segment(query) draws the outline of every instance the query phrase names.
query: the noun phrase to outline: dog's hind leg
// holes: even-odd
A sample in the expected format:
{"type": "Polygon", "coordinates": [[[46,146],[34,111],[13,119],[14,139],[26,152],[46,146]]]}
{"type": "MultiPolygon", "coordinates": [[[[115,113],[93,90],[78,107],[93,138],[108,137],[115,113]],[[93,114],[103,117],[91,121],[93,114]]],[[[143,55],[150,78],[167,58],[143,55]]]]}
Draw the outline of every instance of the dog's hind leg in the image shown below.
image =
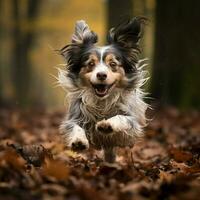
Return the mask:
{"type": "Polygon", "coordinates": [[[104,150],[104,159],[105,161],[110,163],[114,163],[116,159],[116,151],[114,147],[107,147],[109,148],[104,148],[103,152],[104,150]]]}

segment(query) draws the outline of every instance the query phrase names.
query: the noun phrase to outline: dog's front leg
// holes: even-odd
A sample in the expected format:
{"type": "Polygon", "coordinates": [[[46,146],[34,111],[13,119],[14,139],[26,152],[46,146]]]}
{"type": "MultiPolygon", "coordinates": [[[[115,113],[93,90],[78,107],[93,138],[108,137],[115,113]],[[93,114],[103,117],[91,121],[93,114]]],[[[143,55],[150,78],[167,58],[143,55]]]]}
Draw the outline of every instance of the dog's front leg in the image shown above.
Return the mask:
{"type": "Polygon", "coordinates": [[[89,148],[89,143],[85,133],[84,129],[82,128],[74,122],[69,120],[65,121],[63,121],[62,125],[61,123],[60,131],[63,137],[65,144],[73,150],[75,151],[79,151],[84,150],[89,148]]]}
{"type": "Polygon", "coordinates": [[[96,130],[105,134],[107,134],[117,132],[129,133],[131,129],[132,131],[132,133],[138,135],[142,132],[142,127],[136,118],[132,116],[118,115],[115,116],[110,118],[106,120],[105,119],[98,122],[97,122],[96,126],[96,130]]]}
{"type": "MultiPolygon", "coordinates": [[[[110,118],[106,120],[105,119],[98,122],[97,122],[96,126],[96,130],[101,134],[108,135],[118,133],[122,133],[123,137],[122,135],[123,138],[125,133],[126,134],[129,136],[133,136],[133,137],[137,135],[138,137],[142,132],[142,127],[141,125],[136,118],[132,116],[117,115],[115,116],[110,118]]],[[[116,155],[115,150],[115,146],[117,146],[117,144],[113,143],[112,145],[108,147],[104,147],[104,157],[105,161],[113,163],[114,162],[115,162],[116,155]]],[[[128,141],[127,144],[129,144],[132,142],[128,141]]],[[[119,135],[118,135],[119,137],[121,136],[119,135]]]]}

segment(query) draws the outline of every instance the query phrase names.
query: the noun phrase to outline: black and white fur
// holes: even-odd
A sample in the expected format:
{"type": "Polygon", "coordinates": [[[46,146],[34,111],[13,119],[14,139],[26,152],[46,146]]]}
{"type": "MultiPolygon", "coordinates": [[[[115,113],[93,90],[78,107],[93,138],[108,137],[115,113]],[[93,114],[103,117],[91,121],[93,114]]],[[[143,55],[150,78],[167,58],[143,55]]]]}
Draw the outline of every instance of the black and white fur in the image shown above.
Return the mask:
{"type": "Polygon", "coordinates": [[[132,147],[137,138],[143,135],[143,128],[146,124],[145,112],[147,108],[147,104],[143,100],[144,94],[141,88],[146,81],[146,71],[142,70],[145,65],[144,60],[138,60],[138,54],[140,53],[139,42],[141,36],[144,18],[138,17],[121,24],[117,27],[110,30],[108,37],[108,45],[101,47],[96,46],[97,36],[94,32],[90,30],[87,24],[82,20],[77,22],[75,28],[75,32],[72,37],[72,43],[59,50],[66,60],[66,70],[59,69],[58,80],[60,85],[65,89],[67,94],[68,108],[66,116],[61,125],[60,130],[66,145],[75,150],[81,150],[89,148],[91,146],[97,149],[103,149],[105,161],[111,162],[115,162],[115,151],[116,147],[123,147],[127,146],[132,147]],[[98,60],[96,65],[87,63],[87,60],[90,59],[91,53],[98,60]],[[109,59],[115,59],[116,64],[106,64],[105,58],[107,54],[109,59]],[[98,74],[107,76],[99,79],[98,74]],[[117,64],[117,72],[112,67],[117,64]],[[90,69],[84,73],[85,68],[87,69],[89,64],[90,69]],[[97,86],[104,84],[100,90],[97,86]]]}

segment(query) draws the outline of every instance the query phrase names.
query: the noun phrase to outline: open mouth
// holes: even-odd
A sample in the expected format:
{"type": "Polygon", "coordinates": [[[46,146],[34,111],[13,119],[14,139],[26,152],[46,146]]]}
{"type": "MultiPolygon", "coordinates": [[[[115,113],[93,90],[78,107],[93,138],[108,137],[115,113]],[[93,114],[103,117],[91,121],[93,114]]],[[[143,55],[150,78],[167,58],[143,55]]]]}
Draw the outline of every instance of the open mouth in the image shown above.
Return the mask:
{"type": "Polygon", "coordinates": [[[100,97],[102,97],[106,96],[111,88],[114,84],[114,83],[110,84],[109,85],[107,84],[92,84],[93,87],[96,95],[100,97]]]}

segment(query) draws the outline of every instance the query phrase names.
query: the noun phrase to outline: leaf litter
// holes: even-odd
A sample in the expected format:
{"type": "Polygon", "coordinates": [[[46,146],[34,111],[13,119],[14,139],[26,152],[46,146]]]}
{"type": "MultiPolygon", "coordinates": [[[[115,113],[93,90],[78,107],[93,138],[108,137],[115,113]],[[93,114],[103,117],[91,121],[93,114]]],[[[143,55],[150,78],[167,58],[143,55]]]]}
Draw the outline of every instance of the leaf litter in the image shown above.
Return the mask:
{"type": "Polygon", "coordinates": [[[200,112],[192,111],[186,113],[181,112],[174,108],[168,108],[154,114],[154,118],[145,130],[145,136],[142,140],[137,142],[133,148],[118,149],[118,153],[117,162],[113,164],[103,162],[102,156],[102,152],[91,149],[85,152],[77,153],[72,151],[64,146],[59,135],[58,128],[61,121],[64,115],[63,111],[49,112],[42,110],[21,111],[16,109],[2,109],[0,111],[0,199],[39,199],[44,200],[49,199],[90,200],[94,199],[99,200],[104,200],[108,199],[113,200],[145,200],[149,199],[156,200],[168,199],[173,200],[199,199],[200,189],[200,112]]]}

